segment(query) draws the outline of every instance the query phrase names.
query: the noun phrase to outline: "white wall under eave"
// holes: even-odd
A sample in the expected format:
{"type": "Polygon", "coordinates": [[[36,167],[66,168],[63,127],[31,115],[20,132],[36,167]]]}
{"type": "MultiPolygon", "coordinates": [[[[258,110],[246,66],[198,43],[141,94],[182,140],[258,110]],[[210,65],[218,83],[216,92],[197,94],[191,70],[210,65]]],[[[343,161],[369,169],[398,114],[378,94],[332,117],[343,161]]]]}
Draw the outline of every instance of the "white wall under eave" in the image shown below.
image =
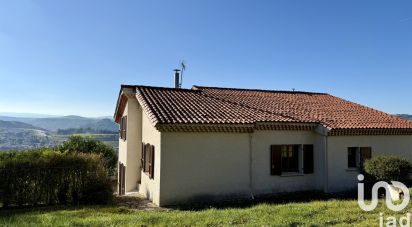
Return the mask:
{"type": "Polygon", "coordinates": [[[411,162],[412,162],[412,136],[402,135],[388,135],[384,136],[332,136],[328,137],[328,172],[329,180],[328,187],[330,192],[346,190],[356,188],[357,184],[357,176],[359,171],[350,170],[347,166],[348,160],[347,153],[348,147],[372,147],[372,157],[379,155],[393,155],[405,158],[411,162]]]}
{"type": "Polygon", "coordinates": [[[140,168],[141,144],[142,132],[141,134],[142,116],[142,110],[137,102],[136,98],[129,98],[127,104],[127,112],[125,111],[124,115],[127,114],[127,133],[126,137],[127,149],[127,162],[125,163],[126,167],[126,192],[136,191],[140,176],[139,172],[140,168]]]}
{"type": "Polygon", "coordinates": [[[162,205],[170,205],[198,200],[205,201],[219,197],[245,196],[249,195],[249,146],[248,133],[162,133],[162,150],[161,189],[160,200],[162,205]]]}
{"type": "Polygon", "coordinates": [[[162,160],[160,198],[160,205],[171,205],[196,200],[216,199],[230,197],[251,196],[250,173],[250,147],[252,152],[252,188],[254,195],[281,192],[312,190],[323,190],[324,168],[324,137],[309,131],[256,131],[252,134],[244,133],[162,133],[162,160]],[[270,146],[277,144],[314,144],[314,173],[310,174],[291,176],[270,176],[270,146]]]}
{"type": "MultiPolygon", "coordinates": [[[[137,170],[136,173],[141,173],[141,182],[139,186],[139,193],[150,199],[154,203],[157,205],[161,205],[159,201],[160,199],[160,181],[161,175],[160,170],[162,157],[161,150],[162,149],[161,144],[161,134],[150,122],[146,114],[142,114],[141,118],[142,120],[141,128],[142,128],[142,141],[145,143],[149,143],[154,146],[155,150],[154,175],[154,179],[150,179],[147,172],[146,174],[141,170],[137,170]]],[[[140,158],[135,161],[140,163],[140,158]]]]}
{"type": "Polygon", "coordinates": [[[126,140],[119,138],[119,162],[123,163],[126,167],[125,178],[125,193],[137,190],[137,182],[139,181],[140,177],[139,171],[140,167],[141,143],[141,119],[142,111],[136,99],[130,97],[127,102],[124,110],[122,116],[127,116],[127,123],[126,140]]]}

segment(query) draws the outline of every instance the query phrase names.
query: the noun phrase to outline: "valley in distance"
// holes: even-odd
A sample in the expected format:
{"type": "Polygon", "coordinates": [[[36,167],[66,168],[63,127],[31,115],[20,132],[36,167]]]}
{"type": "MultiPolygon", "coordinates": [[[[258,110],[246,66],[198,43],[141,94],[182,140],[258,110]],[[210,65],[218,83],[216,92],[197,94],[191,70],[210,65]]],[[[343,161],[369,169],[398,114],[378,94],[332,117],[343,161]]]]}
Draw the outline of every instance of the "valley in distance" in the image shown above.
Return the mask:
{"type": "Polygon", "coordinates": [[[20,150],[43,147],[52,147],[61,143],[66,140],[72,135],[90,136],[112,146],[118,152],[118,125],[113,121],[111,117],[100,117],[96,118],[82,117],[73,115],[69,116],[57,116],[40,114],[12,113],[0,113],[0,151],[15,150],[20,150]]]}

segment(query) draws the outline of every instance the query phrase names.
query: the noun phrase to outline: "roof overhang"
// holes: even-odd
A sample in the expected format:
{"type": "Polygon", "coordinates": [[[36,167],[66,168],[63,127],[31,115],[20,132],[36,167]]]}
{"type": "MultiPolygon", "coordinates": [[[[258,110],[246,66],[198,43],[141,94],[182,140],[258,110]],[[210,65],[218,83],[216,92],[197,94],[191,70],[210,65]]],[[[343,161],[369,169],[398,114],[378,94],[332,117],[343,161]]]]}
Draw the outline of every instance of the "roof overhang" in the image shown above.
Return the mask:
{"type": "Polygon", "coordinates": [[[126,85],[121,85],[121,89],[120,89],[116,105],[114,116],[114,121],[119,124],[120,120],[122,116],[127,103],[127,100],[130,98],[135,98],[136,91],[135,87],[126,85]]]}
{"type": "Polygon", "coordinates": [[[318,124],[312,123],[299,123],[283,122],[285,123],[277,122],[260,122],[252,124],[158,124],[154,127],[161,132],[210,132],[233,133],[252,133],[257,130],[295,131],[311,131],[315,130],[318,124]]]}
{"type": "Polygon", "coordinates": [[[371,135],[412,135],[412,129],[408,128],[352,128],[350,129],[332,129],[328,134],[328,136],[352,136],[371,135]]]}

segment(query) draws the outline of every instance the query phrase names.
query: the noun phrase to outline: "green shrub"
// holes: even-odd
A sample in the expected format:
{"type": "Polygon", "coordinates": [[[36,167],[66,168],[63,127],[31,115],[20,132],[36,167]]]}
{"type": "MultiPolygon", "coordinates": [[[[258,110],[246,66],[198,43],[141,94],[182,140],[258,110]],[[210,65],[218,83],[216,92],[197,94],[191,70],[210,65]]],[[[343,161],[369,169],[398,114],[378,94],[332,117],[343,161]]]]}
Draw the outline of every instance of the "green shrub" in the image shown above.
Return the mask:
{"type": "Polygon", "coordinates": [[[47,149],[40,149],[18,152],[4,152],[0,153],[0,202],[5,206],[16,206],[46,204],[79,204],[106,203],[110,201],[113,193],[112,187],[108,187],[110,181],[107,170],[101,157],[96,154],[72,153],[63,153],[47,149]]]}
{"type": "Polygon", "coordinates": [[[64,153],[83,153],[98,154],[102,157],[110,175],[113,175],[117,166],[117,161],[118,159],[115,150],[110,146],[106,144],[91,137],[89,137],[74,135],[76,136],[70,136],[68,140],[62,143],[63,144],[56,147],[56,151],[57,150],[64,153]]]}
{"type": "Polygon", "coordinates": [[[388,182],[392,180],[404,182],[408,181],[408,175],[411,168],[411,164],[405,159],[393,156],[378,156],[366,161],[364,165],[364,171],[369,175],[375,179],[373,180],[382,181],[386,181],[388,182]]]}

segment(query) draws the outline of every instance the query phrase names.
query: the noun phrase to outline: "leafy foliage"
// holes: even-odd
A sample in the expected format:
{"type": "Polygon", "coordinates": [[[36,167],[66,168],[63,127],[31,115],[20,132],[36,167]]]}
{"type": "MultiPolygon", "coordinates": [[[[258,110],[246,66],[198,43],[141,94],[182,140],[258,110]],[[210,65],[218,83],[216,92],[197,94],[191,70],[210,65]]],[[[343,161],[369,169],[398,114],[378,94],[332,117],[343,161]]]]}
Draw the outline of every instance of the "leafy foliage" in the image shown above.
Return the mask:
{"type": "Polygon", "coordinates": [[[381,181],[388,181],[394,180],[404,182],[408,180],[408,175],[411,168],[411,164],[405,159],[394,156],[378,156],[366,161],[364,167],[365,172],[371,176],[376,180],[381,181]]]}
{"type": "Polygon", "coordinates": [[[104,161],[106,167],[110,175],[113,175],[117,164],[117,156],[115,150],[110,146],[100,141],[96,140],[91,137],[87,137],[75,135],[70,137],[67,141],[63,142],[63,144],[56,147],[57,150],[64,153],[83,153],[96,154],[101,155],[104,161]]]}
{"type": "Polygon", "coordinates": [[[4,152],[0,153],[0,202],[5,206],[13,205],[17,206],[43,204],[97,204],[110,202],[113,193],[109,177],[102,159],[98,154],[72,153],[62,153],[45,148],[40,149],[17,152],[4,152]]]}

